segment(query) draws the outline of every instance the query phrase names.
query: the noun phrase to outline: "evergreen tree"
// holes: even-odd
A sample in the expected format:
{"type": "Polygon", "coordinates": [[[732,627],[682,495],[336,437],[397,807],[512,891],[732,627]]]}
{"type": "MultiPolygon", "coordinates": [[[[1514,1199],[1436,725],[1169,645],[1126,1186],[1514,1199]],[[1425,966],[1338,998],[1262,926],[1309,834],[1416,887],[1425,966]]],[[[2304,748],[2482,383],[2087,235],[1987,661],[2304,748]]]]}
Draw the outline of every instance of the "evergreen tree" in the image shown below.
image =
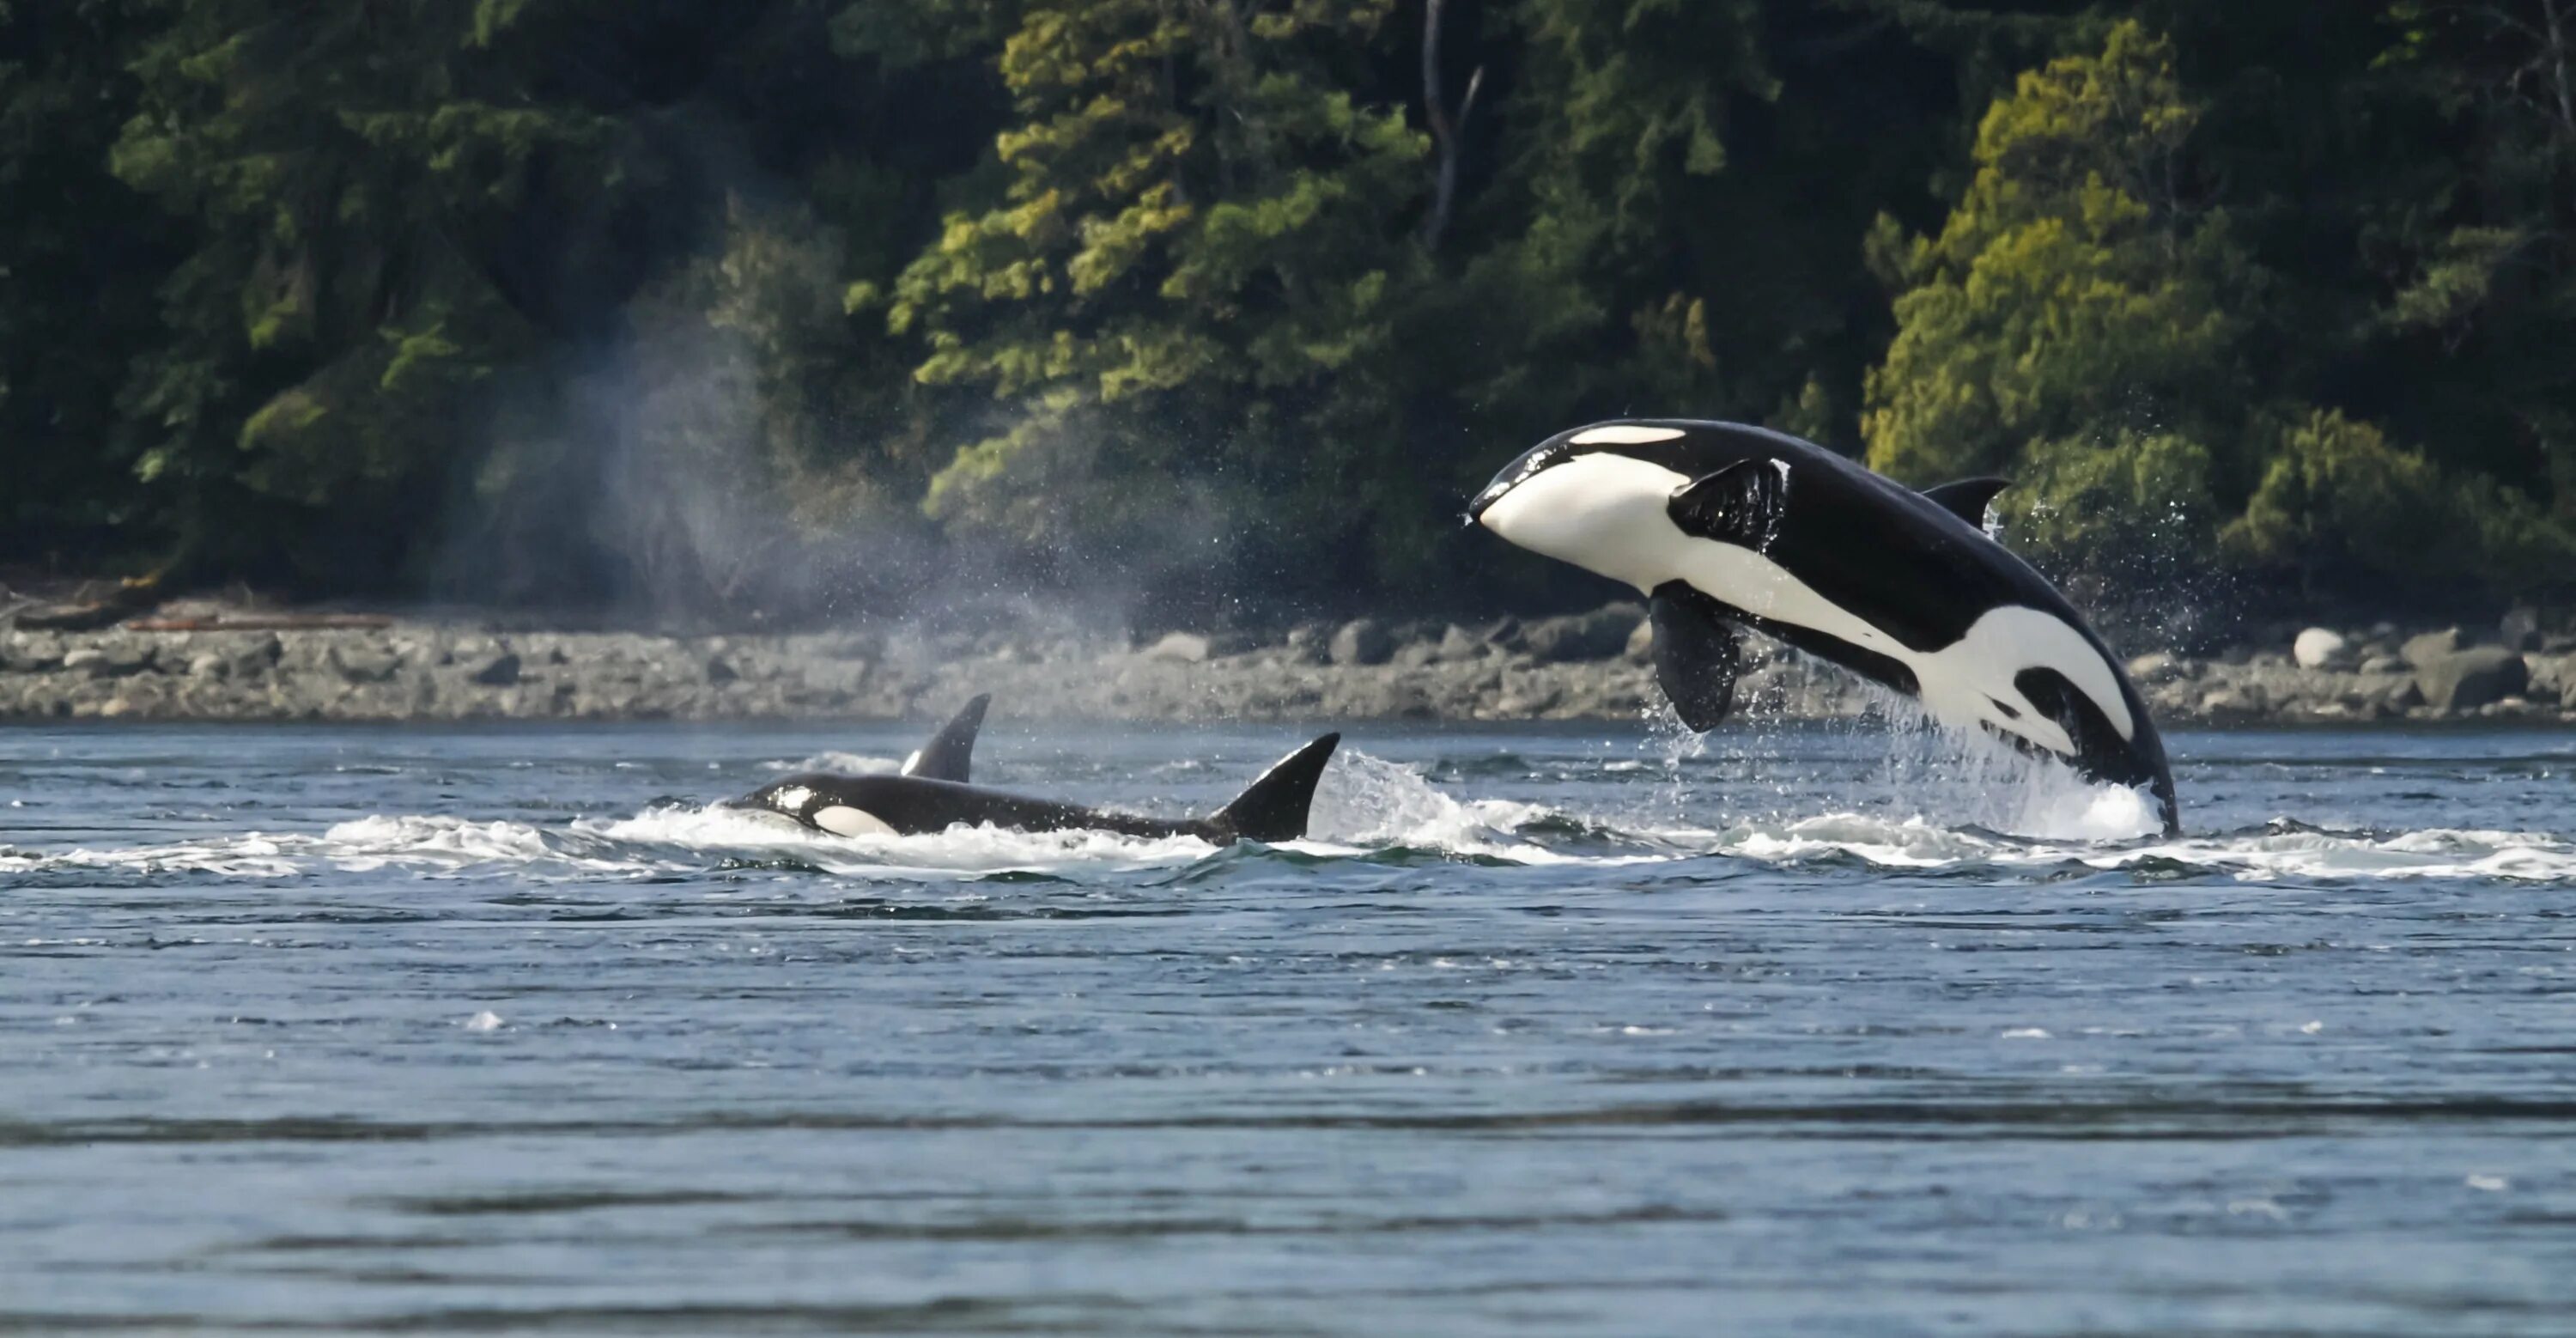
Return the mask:
{"type": "Polygon", "coordinates": [[[1395,109],[1366,105],[1349,92],[1364,45],[1386,20],[1392,0],[1330,5],[1223,0],[1037,0],[1022,6],[999,60],[1019,118],[996,142],[1008,180],[991,206],[955,213],[889,292],[858,289],[854,303],[885,302],[893,330],[920,333],[930,350],[916,374],[924,384],[984,392],[995,408],[951,421],[989,423],[930,484],[927,508],[950,523],[1048,545],[1169,539],[1193,508],[1260,490],[1263,514],[1289,525],[1327,515],[1326,502],[1359,502],[1304,539],[1323,557],[1338,539],[1366,539],[1368,512],[1402,476],[1402,442],[1385,433],[1379,377],[1419,265],[1405,232],[1428,182],[1425,141],[1395,109]]]}
{"type": "Polygon", "coordinates": [[[92,562],[110,556],[148,561],[151,515],[135,497],[116,399],[126,361],[154,332],[154,285],[172,252],[172,232],[107,171],[106,150],[135,105],[136,87],[123,70],[142,31],[130,0],[0,0],[0,199],[9,202],[0,215],[0,560],[23,558],[92,562]]]}

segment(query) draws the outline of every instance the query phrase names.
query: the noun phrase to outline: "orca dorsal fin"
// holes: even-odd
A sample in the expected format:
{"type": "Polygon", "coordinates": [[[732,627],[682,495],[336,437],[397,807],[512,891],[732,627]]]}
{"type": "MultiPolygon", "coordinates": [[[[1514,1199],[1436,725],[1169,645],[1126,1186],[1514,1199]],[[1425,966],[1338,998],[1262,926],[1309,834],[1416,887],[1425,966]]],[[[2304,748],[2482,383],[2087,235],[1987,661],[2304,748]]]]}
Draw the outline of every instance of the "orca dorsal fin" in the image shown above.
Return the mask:
{"type": "Polygon", "coordinates": [[[1922,495],[1937,503],[1975,528],[1984,529],[1987,508],[1995,496],[2010,485],[2008,480],[1997,477],[1974,477],[1954,481],[1922,490],[1922,495]]]}
{"type": "Polygon", "coordinates": [[[1696,479],[1674,491],[1667,504],[1668,515],[1685,534],[1757,549],[1764,547],[1776,536],[1788,493],[1790,465],[1785,461],[1767,457],[1742,461],[1696,479]]]}
{"type": "Polygon", "coordinates": [[[901,774],[912,777],[961,783],[970,782],[972,752],[990,700],[990,694],[979,694],[966,703],[951,720],[905,762],[901,774]]]}
{"type": "Polygon", "coordinates": [[[1241,838],[1271,843],[1301,839],[1305,834],[1315,789],[1341,738],[1338,732],[1325,734],[1275,764],[1211,819],[1213,825],[1241,838]]]}

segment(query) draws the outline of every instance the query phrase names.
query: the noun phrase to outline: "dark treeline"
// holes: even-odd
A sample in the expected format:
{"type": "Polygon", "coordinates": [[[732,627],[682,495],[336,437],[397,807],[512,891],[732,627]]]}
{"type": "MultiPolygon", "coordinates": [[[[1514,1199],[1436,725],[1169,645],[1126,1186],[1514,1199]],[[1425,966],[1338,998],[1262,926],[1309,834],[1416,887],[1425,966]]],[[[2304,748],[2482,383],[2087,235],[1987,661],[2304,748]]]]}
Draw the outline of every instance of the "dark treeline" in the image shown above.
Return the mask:
{"type": "Polygon", "coordinates": [[[2161,0],[2015,7],[1911,0],[0,0],[0,560],[266,582],[309,592],[792,611],[886,607],[950,579],[1125,583],[1200,615],[1250,590],[1276,606],[1534,598],[1545,572],[1458,537],[1459,501],[1516,451],[1567,424],[1627,413],[1759,420],[1823,441],[1910,482],[2001,472],[2014,542],[2062,572],[2139,585],[2223,570],[2247,588],[2423,601],[2548,593],[2576,573],[2576,0],[2161,0]]]}

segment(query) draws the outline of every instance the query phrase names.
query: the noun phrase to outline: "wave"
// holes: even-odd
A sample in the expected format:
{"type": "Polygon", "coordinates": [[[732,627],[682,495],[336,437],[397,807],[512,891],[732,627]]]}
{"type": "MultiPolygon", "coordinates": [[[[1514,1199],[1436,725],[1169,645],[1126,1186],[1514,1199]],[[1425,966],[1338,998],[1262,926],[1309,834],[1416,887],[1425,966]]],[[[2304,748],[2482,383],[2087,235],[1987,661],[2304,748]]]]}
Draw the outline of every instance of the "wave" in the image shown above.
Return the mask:
{"type": "MultiPolygon", "coordinates": [[[[1696,819],[1650,787],[1631,794],[1624,815],[1581,814],[1526,801],[1453,798],[1414,767],[1347,750],[1318,790],[1311,836],[1272,853],[1300,863],[1371,863],[1408,868],[1427,862],[1612,867],[1722,860],[1764,868],[1845,865],[1894,872],[2052,878],[2076,868],[2157,880],[2201,876],[2251,882],[2361,878],[2576,882],[2576,843],[2540,832],[2440,828],[2387,832],[2316,827],[2285,816],[2254,828],[2169,840],[2153,837],[2153,806],[2137,791],[2086,785],[2067,771],[2008,752],[1972,759],[1964,777],[1954,754],[1937,773],[1902,749],[1871,781],[1880,796],[1870,806],[1696,819]]],[[[577,818],[557,825],[420,815],[376,815],[338,823],[319,833],[248,833],[136,846],[39,851],[0,845],[0,875],[34,880],[118,871],[146,877],[192,874],[234,879],[288,879],[324,872],[404,871],[423,878],[470,877],[502,871],[534,878],[635,879],[765,866],[852,879],[977,879],[1006,874],[1080,878],[1241,860],[1195,838],[1136,839],[1095,832],[1032,833],[964,827],[921,837],[833,837],[759,811],[664,802],[623,818],[577,818]]],[[[1707,755],[1697,739],[1670,747],[1661,771],[1707,755]]]]}

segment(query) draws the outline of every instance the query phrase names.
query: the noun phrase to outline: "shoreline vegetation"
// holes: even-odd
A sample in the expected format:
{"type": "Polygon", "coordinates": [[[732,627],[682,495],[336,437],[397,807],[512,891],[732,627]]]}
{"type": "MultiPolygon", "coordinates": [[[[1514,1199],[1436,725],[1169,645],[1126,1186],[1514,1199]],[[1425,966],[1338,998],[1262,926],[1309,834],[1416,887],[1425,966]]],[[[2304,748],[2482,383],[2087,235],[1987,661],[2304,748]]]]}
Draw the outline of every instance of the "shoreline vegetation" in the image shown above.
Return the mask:
{"type": "MultiPolygon", "coordinates": [[[[0,630],[0,724],[92,719],[389,722],[552,720],[926,719],[942,716],[975,692],[993,692],[1014,718],[1149,721],[1634,719],[1665,710],[1652,680],[1643,607],[1625,602],[1574,615],[1470,624],[1369,619],[1298,625],[1279,634],[1169,632],[1149,638],[1028,623],[955,633],[908,626],[769,634],[679,635],[629,631],[507,630],[485,617],[268,616],[182,607],[143,624],[184,630],[0,630]],[[228,631],[222,623],[254,619],[269,625],[228,631]]],[[[2576,725],[2576,638],[2511,621],[2496,629],[2280,629],[2203,658],[2156,650],[2127,661],[2156,718],[2167,726],[2494,720],[2576,725]]],[[[1737,712],[1759,720],[1860,716],[1885,700],[1857,679],[1750,636],[1737,712]]]]}
{"type": "Polygon", "coordinates": [[[1457,504],[1527,446],[1587,421],[1666,416],[1760,423],[1812,440],[1913,487],[1997,475],[2000,532],[2052,580],[2148,593],[2224,581],[2317,608],[2500,609],[2576,593],[2576,0],[1998,4],[1977,0],[1259,0],[691,0],[587,6],[492,0],[0,3],[0,563],[160,576],[174,590],[244,582],[305,597],[506,609],[645,609],[675,619],[939,616],[950,594],[1115,582],[1165,626],[1287,613],[1572,608],[1591,578],[1455,541],[1457,504]]]}

